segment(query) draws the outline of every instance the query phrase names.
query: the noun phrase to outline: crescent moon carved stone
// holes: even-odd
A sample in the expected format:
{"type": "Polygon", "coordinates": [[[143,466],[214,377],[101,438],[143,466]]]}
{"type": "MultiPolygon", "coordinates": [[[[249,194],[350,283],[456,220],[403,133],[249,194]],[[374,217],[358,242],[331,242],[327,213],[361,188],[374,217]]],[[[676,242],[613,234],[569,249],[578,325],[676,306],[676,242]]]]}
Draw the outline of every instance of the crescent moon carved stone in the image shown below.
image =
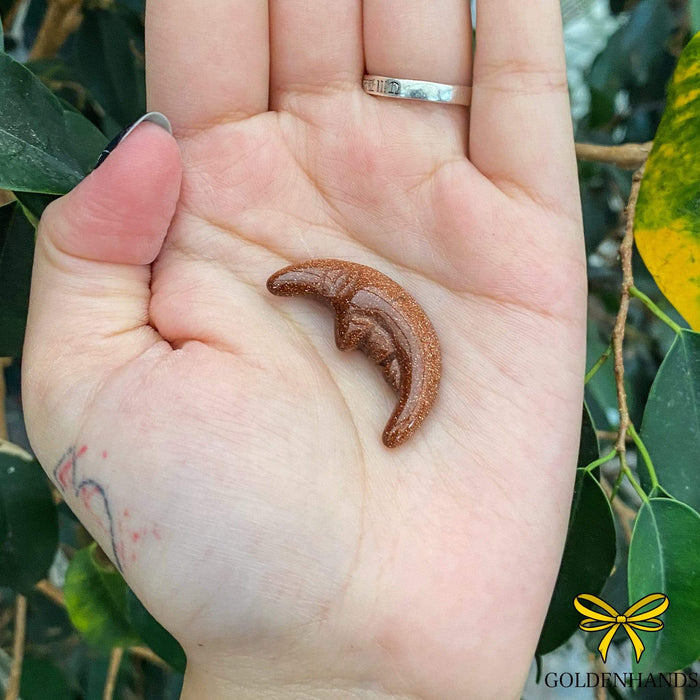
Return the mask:
{"type": "Polygon", "coordinates": [[[388,447],[396,447],[412,436],[422,423],[434,403],[441,375],[440,347],[435,330],[420,305],[398,284],[377,270],[360,264],[334,259],[314,259],[286,267],[273,274],[267,282],[268,291],[279,296],[311,295],[329,304],[335,312],[335,341],[340,350],[359,349],[381,367],[386,380],[398,394],[398,402],[383,432],[383,442],[388,447]]]}

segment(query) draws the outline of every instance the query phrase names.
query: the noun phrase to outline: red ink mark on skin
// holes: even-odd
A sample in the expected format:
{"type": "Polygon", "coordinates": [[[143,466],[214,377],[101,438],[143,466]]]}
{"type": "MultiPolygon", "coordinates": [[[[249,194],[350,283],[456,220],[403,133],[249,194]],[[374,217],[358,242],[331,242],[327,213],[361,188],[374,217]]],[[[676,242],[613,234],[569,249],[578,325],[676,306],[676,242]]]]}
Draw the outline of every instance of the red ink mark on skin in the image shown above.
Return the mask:
{"type": "Polygon", "coordinates": [[[95,486],[88,487],[83,487],[80,494],[83,505],[91,514],[92,512],[91,499],[98,492],[98,488],[95,486]]]}
{"type": "Polygon", "coordinates": [[[108,454],[106,450],[103,450],[102,454],[102,458],[105,459],[106,459],[108,454]]]}
{"type": "Polygon", "coordinates": [[[59,483],[64,489],[68,487],[69,483],[69,477],[72,465],[72,460],[69,456],[64,462],[57,471],[57,479],[59,483]]]}
{"type": "Polygon", "coordinates": [[[133,532],[132,534],[132,538],[133,542],[137,542],[138,541],[140,537],[140,533],[138,532],[133,532]]]}
{"type": "Polygon", "coordinates": [[[79,457],[83,456],[86,452],[87,450],[87,446],[82,446],[76,456],[79,457]]]}
{"type": "Polygon", "coordinates": [[[124,509],[123,514],[124,517],[129,517],[130,515],[129,511],[128,509],[124,509]]]}

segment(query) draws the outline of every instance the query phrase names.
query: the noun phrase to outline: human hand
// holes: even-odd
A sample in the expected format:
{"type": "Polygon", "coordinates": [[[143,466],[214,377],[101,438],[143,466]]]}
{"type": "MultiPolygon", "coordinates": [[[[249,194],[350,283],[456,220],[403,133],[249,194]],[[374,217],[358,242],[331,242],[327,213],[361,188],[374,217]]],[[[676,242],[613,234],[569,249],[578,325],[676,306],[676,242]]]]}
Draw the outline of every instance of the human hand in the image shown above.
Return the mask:
{"type": "Polygon", "coordinates": [[[249,0],[215,0],[200,12],[181,0],[149,0],[147,23],[149,106],[170,116],[178,143],[152,123],[140,126],[74,191],[49,207],[40,225],[24,361],[24,404],[32,446],[75,510],[156,617],[178,638],[188,652],[185,697],[404,696],[447,699],[519,697],[554,584],[566,527],[581,415],[585,325],[585,261],[557,0],[483,0],[478,7],[478,46],[472,72],[470,24],[466,0],[430,2],[270,0],[249,0]],[[346,259],[375,267],[396,280],[418,300],[435,326],[442,347],[443,377],[436,404],[416,436],[392,451],[379,438],[396,398],[366,357],[335,349],[331,313],[311,300],[273,298],[264,286],[268,275],[289,263],[319,257],[346,259]],[[369,73],[461,84],[474,83],[472,108],[368,97],[360,87],[365,64],[369,73]]]}

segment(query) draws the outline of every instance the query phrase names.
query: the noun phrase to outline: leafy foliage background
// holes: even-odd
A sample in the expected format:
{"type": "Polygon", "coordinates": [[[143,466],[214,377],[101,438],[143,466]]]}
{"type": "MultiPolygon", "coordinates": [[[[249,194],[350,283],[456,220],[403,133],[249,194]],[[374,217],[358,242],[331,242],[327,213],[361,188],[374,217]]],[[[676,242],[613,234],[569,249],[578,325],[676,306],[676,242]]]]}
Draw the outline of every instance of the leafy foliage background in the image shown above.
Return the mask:
{"type": "MultiPolygon", "coordinates": [[[[4,53],[0,53],[0,307],[0,356],[14,359],[5,369],[7,419],[10,443],[0,443],[0,689],[7,683],[16,633],[13,621],[16,599],[22,594],[29,600],[20,693],[23,699],[103,698],[111,660],[115,675],[114,698],[178,698],[185,661],[179,645],[147,612],[46,480],[39,465],[13,445],[28,447],[21,420],[19,362],[24,332],[36,220],[50,199],[70,189],[90,170],[103,146],[113,135],[145,113],[143,24],[144,0],[84,0],[81,23],[62,40],[58,52],[40,51],[47,14],[59,0],[0,0],[0,17],[7,18],[22,4],[27,14],[5,25],[4,53]]],[[[660,470],[660,485],[645,470],[640,445],[631,443],[625,457],[630,477],[625,479],[614,447],[621,421],[612,359],[605,361],[588,381],[575,495],[562,567],[538,649],[538,660],[544,668],[576,631],[580,617],[570,603],[581,592],[599,594],[620,612],[649,591],[652,580],[666,591],[679,613],[667,620],[666,637],[645,638],[649,653],[635,670],[668,671],[693,663],[700,652],[700,501],[700,341],[665,297],[635,250],[632,267],[636,288],[651,302],[630,304],[624,345],[625,391],[631,421],[656,447],[651,457],[660,470]],[[667,410],[661,428],[657,415],[667,410]]],[[[610,0],[610,11],[623,20],[585,74],[591,104],[576,122],[576,141],[608,146],[652,141],[667,106],[667,87],[683,48],[700,25],[700,0],[610,0]]],[[[593,367],[608,347],[619,310],[622,276],[618,254],[624,231],[624,208],[632,189],[632,173],[612,163],[581,161],[579,171],[589,277],[588,367],[593,367]]],[[[676,698],[672,690],[618,690],[610,697],[676,698]]],[[[575,670],[599,670],[592,655],[582,655],[575,670]]],[[[652,192],[644,213],[663,218],[652,192]]],[[[700,109],[690,139],[700,149],[700,109]]],[[[700,203],[694,215],[696,254],[700,228],[700,203]]],[[[594,652],[600,639],[588,634],[584,643],[594,652]]],[[[630,642],[620,633],[613,644],[624,649],[630,642]]]]}

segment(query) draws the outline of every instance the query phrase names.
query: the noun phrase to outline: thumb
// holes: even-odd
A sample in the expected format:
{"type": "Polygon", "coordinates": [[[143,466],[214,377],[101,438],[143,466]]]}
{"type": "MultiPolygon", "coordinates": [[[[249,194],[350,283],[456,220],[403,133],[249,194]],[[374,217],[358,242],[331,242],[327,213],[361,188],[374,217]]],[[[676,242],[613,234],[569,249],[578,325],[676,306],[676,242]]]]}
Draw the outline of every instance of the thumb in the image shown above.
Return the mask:
{"type": "Polygon", "coordinates": [[[30,435],[40,443],[42,430],[67,434],[97,385],[116,369],[136,357],[161,340],[149,323],[150,265],[160,251],[179,197],[181,166],[179,151],[165,116],[152,112],[116,138],[104,152],[95,170],[68,194],[52,203],[44,212],[38,229],[23,361],[23,400],[30,435]],[[69,411],[57,402],[59,396],[73,408],[69,411]],[[58,425],[63,415],[69,423],[58,425]]]}
{"type": "Polygon", "coordinates": [[[168,120],[159,112],[151,112],[120,133],[103,151],[93,172],[70,193],[50,205],[42,218],[39,235],[45,235],[49,244],[68,256],[100,262],[139,265],[150,264],[158,253],[173,214],[179,193],[181,170],[179,153],[168,120]]]}

